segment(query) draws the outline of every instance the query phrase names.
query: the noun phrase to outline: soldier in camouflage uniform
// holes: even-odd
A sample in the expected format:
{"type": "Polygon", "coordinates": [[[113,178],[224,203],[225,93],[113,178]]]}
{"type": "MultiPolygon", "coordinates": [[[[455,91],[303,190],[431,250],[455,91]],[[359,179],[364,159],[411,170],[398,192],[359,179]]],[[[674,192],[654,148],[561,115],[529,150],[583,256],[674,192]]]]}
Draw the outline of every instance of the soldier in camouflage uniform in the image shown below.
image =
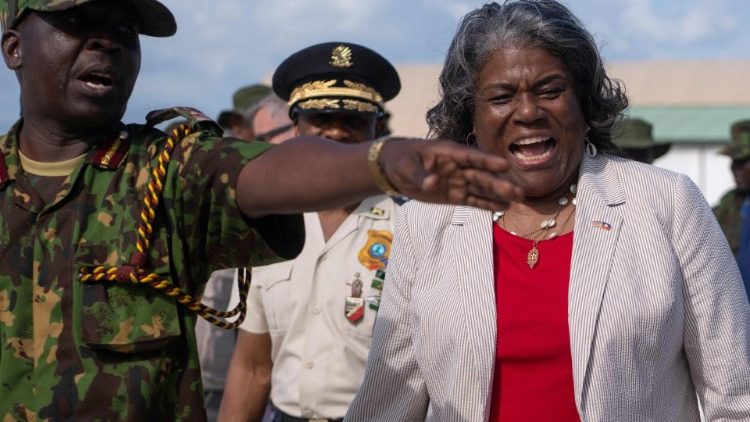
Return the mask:
{"type": "Polygon", "coordinates": [[[268,263],[297,255],[302,242],[301,217],[273,215],[340,206],[389,189],[426,201],[458,203],[500,209],[522,193],[501,177],[507,166],[504,161],[450,142],[382,141],[353,145],[336,144],[314,137],[290,141],[279,146],[220,137],[220,128],[192,109],[175,109],[150,113],[144,126],[120,123],[140,66],[139,34],[170,37],[177,29],[170,10],[155,0],[0,0],[3,58],[20,82],[22,117],[0,141],[0,421],[25,420],[205,420],[194,330],[197,315],[154,287],[166,283],[198,296],[211,270],[268,263]],[[193,132],[182,139],[167,138],[153,125],[178,115],[190,121],[193,132]],[[152,276],[157,278],[146,284],[136,284],[152,276]],[[90,270],[108,268],[105,273],[90,270]]]}
{"type": "Polygon", "coordinates": [[[750,120],[743,120],[733,124],[731,130],[732,139],[729,145],[719,152],[732,158],[731,168],[736,184],[736,188],[730,191],[723,196],[714,211],[718,221],[727,238],[733,253],[735,254],[748,296],[750,296],[750,120]]]}
{"type": "Polygon", "coordinates": [[[731,169],[735,179],[736,188],[726,193],[714,209],[715,214],[728,240],[733,253],[737,253],[739,247],[741,222],[740,209],[743,202],[750,194],[750,119],[733,123],[731,131],[732,139],[729,145],[723,148],[719,153],[729,156],[732,160],[731,169]]]}

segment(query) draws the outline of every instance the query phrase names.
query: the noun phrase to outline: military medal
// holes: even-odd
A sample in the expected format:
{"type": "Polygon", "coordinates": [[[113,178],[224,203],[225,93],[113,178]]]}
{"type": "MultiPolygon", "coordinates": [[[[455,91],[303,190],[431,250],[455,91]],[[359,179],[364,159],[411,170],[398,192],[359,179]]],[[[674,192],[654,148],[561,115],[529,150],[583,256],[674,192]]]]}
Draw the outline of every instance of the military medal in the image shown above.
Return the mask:
{"type": "Polygon", "coordinates": [[[385,278],[385,271],[384,271],[380,269],[378,271],[377,269],[375,276],[372,281],[371,286],[373,288],[382,291],[385,278]]]}
{"type": "Polygon", "coordinates": [[[369,305],[369,308],[376,311],[379,309],[380,302],[381,300],[381,296],[377,295],[372,295],[367,297],[367,301],[369,305]]]}
{"type": "MultiPolygon", "coordinates": [[[[379,268],[376,272],[371,284],[371,288],[382,291],[385,278],[385,271],[379,268]]],[[[370,309],[377,311],[379,308],[381,296],[379,295],[372,295],[367,297],[367,301],[369,304],[370,309]]]]}
{"type": "Polygon", "coordinates": [[[346,298],[345,307],[345,315],[348,320],[353,324],[357,324],[363,319],[365,310],[365,299],[360,297],[350,297],[352,296],[346,298]]]}
{"type": "Polygon", "coordinates": [[[360,278],[360,273],[356,273],[354,279],[351,284],[351,296],[346,297],[345,304],[345,316],[351,323],[356,325],[363,319],[365,310],[365,299],[361,297],[362,295],[363,282],[360,278]]]}

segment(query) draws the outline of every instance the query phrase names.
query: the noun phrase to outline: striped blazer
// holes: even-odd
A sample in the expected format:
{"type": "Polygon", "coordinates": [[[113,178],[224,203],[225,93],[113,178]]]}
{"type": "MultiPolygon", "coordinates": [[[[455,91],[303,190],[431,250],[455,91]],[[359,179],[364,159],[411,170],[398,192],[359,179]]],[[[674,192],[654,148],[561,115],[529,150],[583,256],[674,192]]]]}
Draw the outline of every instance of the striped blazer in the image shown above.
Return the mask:
{"type": "MultiPolygon", "coordinates": [[[[601,154],[594,159],[585,157],[580,171],[568,308],[575,400],[582,421],[699,421],[698,396],[708,421],[750,421],[750,308],[734,259],[711,210],[696,186],[686,176],[632,161],[601,154]],[[599,220],[611,224],[610,231],[591,224],[599,220]]],[[[382,302],[375,328],[365,379],[346,417],[352,421],[486,421],[489,413],[497,334],[493,275],[491,213],[486,210],[412,202],[402,207],[382,302]]]]}

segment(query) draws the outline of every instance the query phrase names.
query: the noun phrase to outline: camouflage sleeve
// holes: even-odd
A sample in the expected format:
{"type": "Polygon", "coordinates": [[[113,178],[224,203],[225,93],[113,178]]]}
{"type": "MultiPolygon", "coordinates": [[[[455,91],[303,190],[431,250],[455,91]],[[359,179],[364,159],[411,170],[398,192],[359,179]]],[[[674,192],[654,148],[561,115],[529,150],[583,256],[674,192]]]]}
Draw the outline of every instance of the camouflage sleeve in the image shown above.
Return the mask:
{"type": "Polygon", "coordinates": [[[735,198],[735,191],[733,190],[724,195],[717,206],[713,208],[714,213],[719,224],[727,239],[733,254],[736,254],[739,246],[740,222],[740,218],[739,207],[735,198]]]}
{"type": "Polygon", "coordinates": [[[185,262],[190,268],[191,278],[196,281],[206,280],[211,271],[223,268],[264,265],[295,256],[301,248],[304,237],[302,215],[271,216],[255,220],[243,217],[236,203],[236,185],[239,174],[244,165],[267,150],[273,145],[260,142],[249,142],[232,138],[222,138],[200,133],[184,140],[174,149],[172,165],[180,166],[176,177],[170,181],[175,192],[175,206],[182,209],[178,214],[176,231],[180,233],[185,262]]]}

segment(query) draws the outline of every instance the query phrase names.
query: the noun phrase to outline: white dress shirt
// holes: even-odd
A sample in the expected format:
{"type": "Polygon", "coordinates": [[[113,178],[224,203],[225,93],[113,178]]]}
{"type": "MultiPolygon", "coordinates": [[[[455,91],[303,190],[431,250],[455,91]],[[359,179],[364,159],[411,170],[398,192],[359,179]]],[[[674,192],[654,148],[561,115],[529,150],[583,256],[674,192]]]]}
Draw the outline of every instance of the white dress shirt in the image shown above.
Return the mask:
{"type": "Polygon", "coordinates": [[[240,328],[253,333],[270,333],[272,341],[272,353],[273,365],[271,399],[275,406],[290,415],[308,418],[340,418],[344,416],[362,381],[371,340],[372,330],[377,313],[370,305],[378,300],[381,291],[371,286],[377,270],[366,268],[360,260],[360,254],[377,233],[393,233],[396,204],[384,195],[365,199],[345,220],[326,243],[317,213],[305,213],[304,218],[306,233],[305,247],[295,260],[256,268],[252,274],[252,284],[248,298],[248,314],[240,328]],[[347,296],[352,296],[352,283],[358,275],[362,283],[361,297],[366,299],[364,317],[355,324],[346,319],[345,306],[347,296]]]}

